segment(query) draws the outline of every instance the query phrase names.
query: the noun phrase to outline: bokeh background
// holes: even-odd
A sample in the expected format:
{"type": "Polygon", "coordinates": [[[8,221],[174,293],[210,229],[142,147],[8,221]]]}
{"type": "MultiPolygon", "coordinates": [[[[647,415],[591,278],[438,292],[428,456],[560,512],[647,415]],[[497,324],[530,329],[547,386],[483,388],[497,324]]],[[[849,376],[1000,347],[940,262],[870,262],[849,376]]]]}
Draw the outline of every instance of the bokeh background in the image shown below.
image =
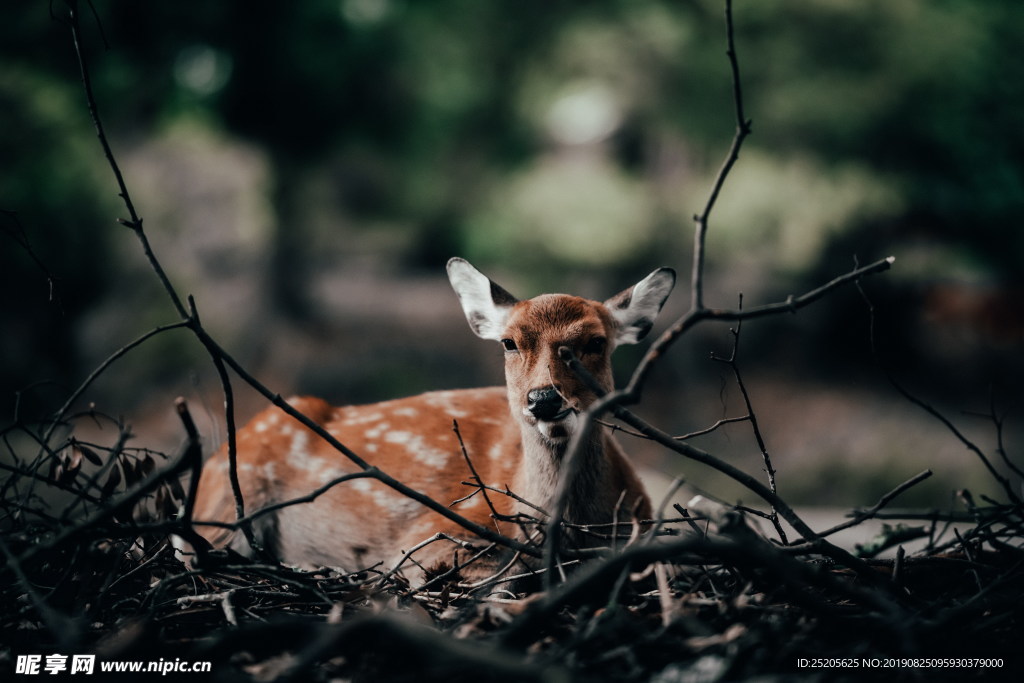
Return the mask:
{"type": "MultiPolygon", "coordinates": [[[[194,294],[205,325],[237,359],[276,391],[314,393],[338,403],[372,401],[431,389],[501,383],[501,350],[473,337],[442,274],[448,256],[464,255],[518,296],[561,290],[604,299],[665,264],[683,275],[658,330],[686,309],[693,225],[735,129],[722,3],[715,0],[627,0],[483,2],[476,0],[342,0],[179,2],[94,1],[95,14],[83,4],[84,42],[103,119],[154,249],[180,292],[194,294]]],[[[1005,417],[1003,445],[1020,462],[1024,329],[1024,50],[1024,6],[1017,0],[758,0],[734,8],[745,103],[755,128],[713,214],[708,242],[707,302],[715,306],[756,305],[799,293],[863,263],[895,254],[895,269],[864,284],[877,310],[878,359],[870,352],[868,307],[852,287],[794,316],[752,322],[743,328],[739,359],[787,500],[807,504],[864,505],[926,467],[937,475],[907,496],[907,504],[947,506],[956,487],[999,494],[977,461],[940,424],[894,392],[878,360],[914,393],[942,411],[994,458],[1000,441],[990,413],[1005,417]]],[[[0,12],[0,395],[4,422],[33,421],[52,412],[94,367],[121,346],[175,316],[130,231],[114,221],[125,213],[91,127],[61,1],[7,3],[0,12]]],[[[82,400],[131,424],[139,445],[172,450],[182,437],[173,415],[174,396],[189,397],[212,449],[223,436],[220,389],[202,348],[184,331],[156,337],[115,364],[82,400]]],[[[671,432],[686,433],[743,412],[729,368],[709,359],[732,348],[728,326],[708,325],[681,341],[664,360],[639,411],[671,432]]],[[[746,495],[708,472],[628,437],[625,445],[648,467],[732,498],[746,495]]],[[[762,466],[748,426],[738,423],[694,442],[753,472],[762,466]]],[[[643,349],[622,349],[616,362],[622,379],[643,349]]],[[[262,404],[240,388],[241,418],[262,404]]]]}

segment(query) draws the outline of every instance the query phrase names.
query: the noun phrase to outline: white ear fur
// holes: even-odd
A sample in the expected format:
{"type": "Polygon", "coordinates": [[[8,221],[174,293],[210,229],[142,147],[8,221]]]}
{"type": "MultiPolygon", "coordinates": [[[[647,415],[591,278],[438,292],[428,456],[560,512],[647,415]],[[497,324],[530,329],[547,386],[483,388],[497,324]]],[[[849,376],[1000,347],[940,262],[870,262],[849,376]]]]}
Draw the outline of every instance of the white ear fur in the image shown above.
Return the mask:
{"type": "Polygon", "coordinates": [[[618,328],[615,343],[619,345],[636,343],[644,338],[653,326],[654,321],[674,286],[676,277],[675,271],[670,268],[660,268],[632,287],[621,292],[604,303],[618,324],[618,328]]]}
{"type": "Polygon", "coordinates": [[[451,284],[456,293],[468,321],[474,332],[483,339],[500,340],[505,330],[507,319],[511,308],[517,303],[517,299],[484,275],[465,260],[457,257],[449,260],[447,270],[451,284]]]}

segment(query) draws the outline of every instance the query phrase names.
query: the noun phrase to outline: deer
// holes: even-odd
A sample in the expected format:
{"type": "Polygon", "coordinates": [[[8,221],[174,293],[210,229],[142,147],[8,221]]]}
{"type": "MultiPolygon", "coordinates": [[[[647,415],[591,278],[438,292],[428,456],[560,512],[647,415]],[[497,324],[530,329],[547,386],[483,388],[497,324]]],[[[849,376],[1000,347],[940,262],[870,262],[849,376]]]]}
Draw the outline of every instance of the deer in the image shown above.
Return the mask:
{"type": "MultiPolygon", "coordinates": [[[[370,463],[466,518],[510,537],[536,540],[538,526],[521,521],[543,522],[552,511],[567,446],[580,426],[581,416],[596,399],[594,381],[605,391],[613,390],[611,355],[617,346],[637,343],[648,334],[675,283],[675,271],[663,267],[603,303],[568,294],[545,294],[520,301],[461,257],[449,260],[446,271],[472,331],[482,339],[499,342],[503,348],[506,386],[438,391],[366,405],[335,407],[316,397],[292,397],[287,402],[370,463]],[[559,356],[568,347],[588,374],[587,382],[559,356]]],[[[508,551],[483,553],[465,528],[369,476],[344,482],[309,502],[281,507],[252,521],[251,534],[260,546],[284,564],[305,567],[329,567],[351,572],[382,565],[417,586],[454,569],[464,582],[482,581],[508,565],[508,551]]],[[[295,499],[359,467],[305,426],[272,405],[237,431],[237,476],[247,511],[295,499]]],[[[596,425],[578,451],[578,474],[565,493],[563,520],[566,525],[628,525],[651,517],[651,504],[639,477],[608,428],[596,425]]],[[[227,548],[251,557],[255,553],[241,530],[200,524],[204,521],[233,523],[235,515],[226,444],[204,465],[194,499],[196,530],[215,548],[227,548]]]]}

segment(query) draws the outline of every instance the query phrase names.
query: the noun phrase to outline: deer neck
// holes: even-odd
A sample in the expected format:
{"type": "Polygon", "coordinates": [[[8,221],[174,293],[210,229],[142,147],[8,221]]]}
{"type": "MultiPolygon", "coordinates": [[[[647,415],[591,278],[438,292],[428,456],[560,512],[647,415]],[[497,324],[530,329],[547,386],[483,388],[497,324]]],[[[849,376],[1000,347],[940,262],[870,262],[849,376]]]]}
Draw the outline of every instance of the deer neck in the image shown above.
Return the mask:
{"type": "MultiPolygon", "coordinates": [[[[568,442],[554,443],[542,437],[533,426],[522,425],[522,467],[519,473],[521,497],[553,515],[556,494],[563,469],[568,442]]],[[[563,512],[565,521],[578,523],[603,522],[610,521],[596,519],[601,509],[609,509],[601,499],[604,492],[611,489],[603,483],[611,475],[605,454],[605,435],[599,426],[593,430],[589,438],[577,455],[580,460],[575,468],[576,474],[570,487],[563,512]]],[[[536,511],[523,510],[531,515],[536,511]]]]}

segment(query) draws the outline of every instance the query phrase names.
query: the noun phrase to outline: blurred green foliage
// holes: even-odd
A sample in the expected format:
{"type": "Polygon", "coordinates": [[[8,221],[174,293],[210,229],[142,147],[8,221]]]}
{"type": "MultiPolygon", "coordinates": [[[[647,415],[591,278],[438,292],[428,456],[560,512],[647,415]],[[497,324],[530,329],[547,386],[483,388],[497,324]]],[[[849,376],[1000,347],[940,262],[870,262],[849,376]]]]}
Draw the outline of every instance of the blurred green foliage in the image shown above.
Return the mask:
{"type": "MultiPolygon", "coordinates": [[[[720,1],[632,0],[481,2],[471,0],[343,0],[180,2],[95,1],[95,17],[84,4],[85,43],[103,113],[114,139],[124,144],[158,134],[184,119],[257,145],[267,153],[273,172],[270,277],[278,308],[303,316],[306,263],[313,260],[310,212],[303,192],[315,175],[327,173],[346,222],[368,232],[383,224],[402,234],[395,260],[434,267],[453,252],[539,274],[631,270],[657,260],[685,267],[691,226],[735,125],[720,1]]],[[[712,265],[734,261],[737,252],[755,252],[780,272],[799,275],[846,269],[854,252],[868,259],[925,239],[947,246],[983,280],[1020,283],[1024,238],[1020,223],[1024,201],[1024,57],[1018,43],[1024,32],[1024,8],[1018,0],[813,0],[736,2],[737,37],[747,107],[756,131],[712,221],[712,265]]],[[[2,245],[4,358],[0,378],[5,394],[44,377],[66,381],[73,373],[75,342],[53,325],[61,317],[72,322],[102,295],[121,265],[110,245],[117,205],[93,144],[61,1],[6,3],[0,16],[0,208],[12,212],[47,268],[59,279],[62,307],[46,304],[46,276],[11,238],[2,245]]]]}

